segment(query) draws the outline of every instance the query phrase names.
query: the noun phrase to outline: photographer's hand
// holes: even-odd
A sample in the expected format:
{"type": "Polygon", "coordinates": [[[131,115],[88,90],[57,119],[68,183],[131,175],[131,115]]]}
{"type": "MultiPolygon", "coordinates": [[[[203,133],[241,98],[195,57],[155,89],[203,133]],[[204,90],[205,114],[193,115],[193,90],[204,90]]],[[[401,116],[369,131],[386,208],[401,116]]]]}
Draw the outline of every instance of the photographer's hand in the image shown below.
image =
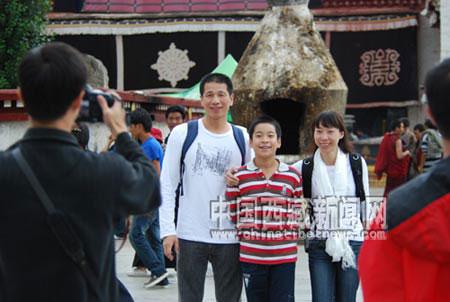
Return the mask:
{"type": "Polygon", "coordinates": [[[115,139],[117,135],[123,132],[127,132],[128,130],[125,120],[125,111],[122,107],[121,102],[115,101],[112,107],[108,107],[106,100],[102,96],[98,96],[97,99],[102,110],[104,123],[108,126],[111,131],[112,138],[115,139]]]}

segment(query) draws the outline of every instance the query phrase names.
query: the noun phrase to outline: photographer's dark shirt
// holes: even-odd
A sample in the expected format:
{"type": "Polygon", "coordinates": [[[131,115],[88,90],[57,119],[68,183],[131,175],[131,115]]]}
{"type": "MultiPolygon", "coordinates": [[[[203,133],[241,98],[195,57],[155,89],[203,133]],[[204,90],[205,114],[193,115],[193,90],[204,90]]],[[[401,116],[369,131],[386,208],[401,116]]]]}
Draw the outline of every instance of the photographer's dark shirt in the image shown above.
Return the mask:
{"type": "Polygon", "coordinates": [[[85,279],[76,266],[62,250],[46,223],[47,214],[27,180],[12,157],[11,151],[18,146],[57,209],[67,214],[74,229],[83,242],[89,263],[100,280],[100,289],[106,302],[117,301],[117,288],[115,272],[113,229],[112,221],[114,215],[146,213],[160,204],[159,182],[158,177],[150,162],[144,155],[139,145],[125,133],[120,134],[116,141],[116,153],[98,154],[84,151],[79,147],[75,138],[69,133],[55,129],[33,128],[28,130],[23,139],[6,151],[0,153],[0,256],[3,260],[6,283],[7,301],[95,301],[93,294],[88,288],[85,279]]]}

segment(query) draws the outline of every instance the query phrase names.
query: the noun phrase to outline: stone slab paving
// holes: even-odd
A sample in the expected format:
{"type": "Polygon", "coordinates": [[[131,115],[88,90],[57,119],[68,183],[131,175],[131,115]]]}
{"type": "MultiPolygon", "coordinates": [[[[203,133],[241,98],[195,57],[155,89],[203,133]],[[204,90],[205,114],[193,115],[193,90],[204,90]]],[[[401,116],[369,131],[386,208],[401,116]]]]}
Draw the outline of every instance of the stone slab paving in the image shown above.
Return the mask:
{"type": "MultiPolygon", "coordinates": [[[[121,251],[116,254],[116,260],[117,274],[119,278],[129,290],[136,302],[145,302],[149,301],[156,302],[166,302],[177,301],[178,297],[176,279],[176,274],[172,269],[170,272],[170,285],[165,288],[157,288],[147,289],[143,287],[143,283],[148,279],[141,277],[130,277],[125,274],[131,270],[131,265],[134,255],[134,251],[128,241],[121,251]]],[[[295,298],[297,302],[307,302],[311,301],[311,297],[308,265],[307,262],[307,255],[304,251],[303,246],[299,246],[298,260],[296,265],[295,298]]],[[[215,301],[214,290],[214,283],[212,275],[209,271],[206,278],[205,287],[204,301],[215,301]]],[[[357,301],[363,301],[361,295],[361,291],[359,288],[357,301]]],[[[242,301],[246,301],[244,292],[242,296],[242,301]]]]}
{"type": "MultiPolygon", "coordinates": [[[[116,256],[116,264],[117,274],[120,280],[124,283],[131,293],[136,302],[145,302],[149,301],[156,302],[167,302],[178,301],[178,297],[176,279],[176,274],[172,269],[171,274],[169,279],[170,283],[169,287],[163,288],[145,289],[143,283],[148,279],[140,277],[129,277],[126,273],[130,271],[134,253],[134,251],[128,241],[116,256]]],[[[295,298],[297,302],[307,302],[311,301],[309,271],[307,261],[307,255],[304,251],[303,246],[299,246],[298,260],[296,265],[295,298]]],[[[211,273],[208,272],[205,283],[205,288],[204,301],[215,301],[214,290],[214,281],[211,273]]],[[[371,194],[375,196],[382,195],[384,189],[380,188],[371,189],[371,194]]],[[[358,289],[357,302],[363,302],[361,288],[358,289]]],[[[242,297],[242,301],[246,301],[245,295],[243,291],[242,297]]]]}

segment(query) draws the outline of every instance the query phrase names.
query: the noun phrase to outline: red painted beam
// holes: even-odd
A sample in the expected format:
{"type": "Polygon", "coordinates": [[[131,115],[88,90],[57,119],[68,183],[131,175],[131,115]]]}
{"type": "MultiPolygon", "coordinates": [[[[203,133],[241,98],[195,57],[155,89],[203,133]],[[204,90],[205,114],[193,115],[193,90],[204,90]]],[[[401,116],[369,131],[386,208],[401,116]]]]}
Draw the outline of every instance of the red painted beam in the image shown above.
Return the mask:
{"type": "MultiPolygon", "coordinates": [[[[157,96],[155,95],[146,95],[132,91],[116,91],[121,97],[123,102],[132,103],[145,103],[170,106],[173,105],[183,105],[188,109],[193,108],[198,109],[202,108],[200,101],[157,96]]],[[[3,101],[15,101],[19,100],[18,89],[2,89],[0,92],[0,121],[23,121],[29,119],[23,107],[11,107],[5,108],[3,105],[3,101]]],[[[164,114],[166,110],[156,110],[154,113],[158,121],[164,121],[165,119],[164,114]]],[[[196,117],[200,115],[195,112],[191,113],[196,117]]]]}

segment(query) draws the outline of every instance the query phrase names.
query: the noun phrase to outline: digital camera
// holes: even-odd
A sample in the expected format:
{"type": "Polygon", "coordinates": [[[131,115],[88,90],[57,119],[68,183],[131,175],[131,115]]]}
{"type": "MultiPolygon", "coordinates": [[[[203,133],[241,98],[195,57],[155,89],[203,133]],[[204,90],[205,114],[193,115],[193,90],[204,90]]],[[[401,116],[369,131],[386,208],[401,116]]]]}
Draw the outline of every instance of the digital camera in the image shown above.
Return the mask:
{"type": "Polygon", "coordinates": [[[104,97],[109,107],[113,106],[114,102],[116,101],[116,97],[114,95],[106,93],[98,89],[94,89],[89,85],[85,85],[85,93],[83,98],[79,115],[78,119],[79,121],[94,122],[99,122],[103,121],[103,114],[100,106],[96,97],[100,95],[104,97]]]}

